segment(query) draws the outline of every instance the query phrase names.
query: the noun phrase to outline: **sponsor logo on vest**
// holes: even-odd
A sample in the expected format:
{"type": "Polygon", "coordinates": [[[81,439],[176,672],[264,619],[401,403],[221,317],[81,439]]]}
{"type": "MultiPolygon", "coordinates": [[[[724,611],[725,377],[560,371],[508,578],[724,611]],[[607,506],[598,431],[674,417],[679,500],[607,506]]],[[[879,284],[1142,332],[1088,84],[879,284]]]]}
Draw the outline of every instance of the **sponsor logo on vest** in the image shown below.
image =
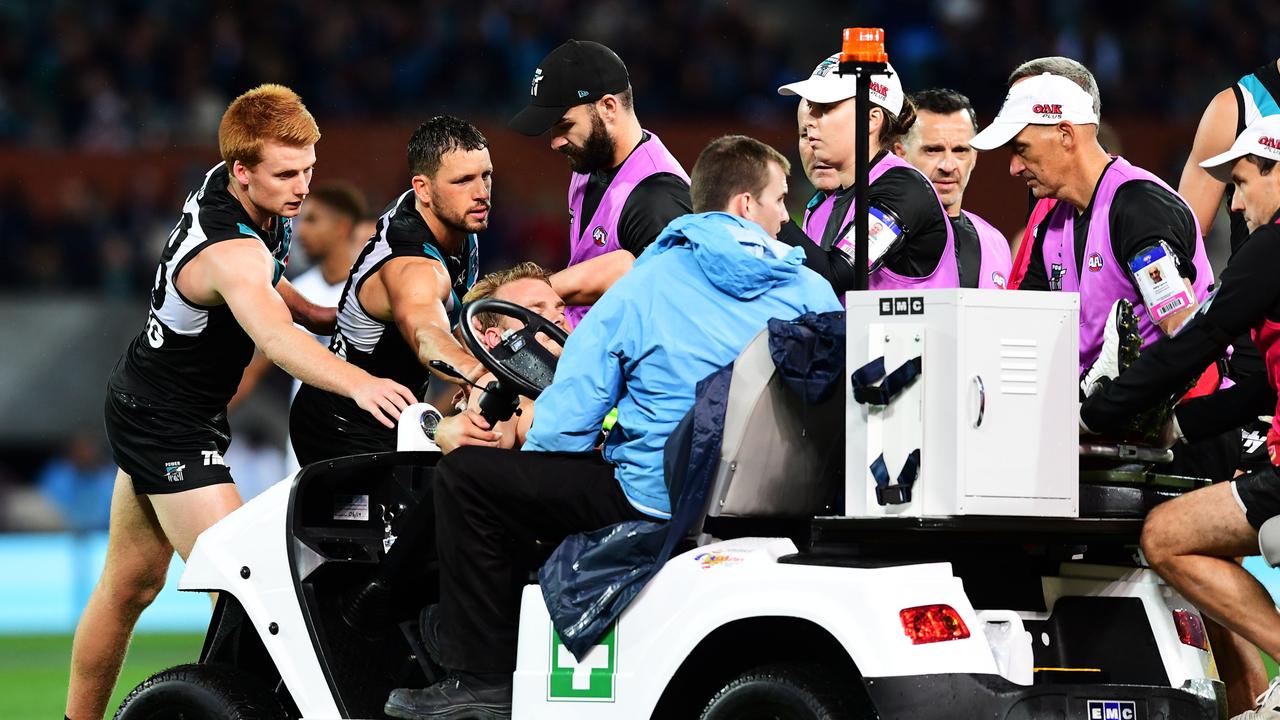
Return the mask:
{"type": "Polygon", "coordinates": [[[595,245],[602,247],[607,243],[608,237],[607,231],[601,226],[596,226],[592,232],[592,238],[595,245]]]}
{"type": "Polygon", "coordinates": [[[580,661],[564,645],[554,627],[551,627],[550,657],[548,679],[548,702],[613,702],[615,698],[615,685],[618,655],[617,650],[617,630],[616,623],[580,661]]]}
{"type": "Polygon", "coordinates": [[[916,315],[924,313],[924,306],[923,297],[903,297],[883,298],[879,299],[879,312],[880,316],[895,315],[916,315]]]}
{"type": "Polygon", "coordinates": [[[1135,701],[1099,700],[1088,700],[1087,705],[1087,720],[1135,720],[1137,716],[1135,701]]]}
{"type": "Polygon", "coordinates": [[[1007,281],[1004,275],[998,271],[994,271],[991,276],[992,282],[997,288],[1005,289],[1007,285],[1007,281]]]}
{"type": "Polygon", "coordinates": [[[1043,116],[1047,118],[1061,118],[1063,113],[1062,104],[1041,103],[1033,104],[1032,112],[1043,116]]]}
{"type": "Polygon", "coordinates": [[[1273,150],[1280,150],[1280,139],[1265,136],[1259,137],[1259,144],[1273,150]]]}
{"type": "Polygon", "coordinates": [[[1087,267],[1090,272],[1099,272],[1103,267],[1103,259],[1099,252],[1092,252],[1087,259],[1087,267]]]}

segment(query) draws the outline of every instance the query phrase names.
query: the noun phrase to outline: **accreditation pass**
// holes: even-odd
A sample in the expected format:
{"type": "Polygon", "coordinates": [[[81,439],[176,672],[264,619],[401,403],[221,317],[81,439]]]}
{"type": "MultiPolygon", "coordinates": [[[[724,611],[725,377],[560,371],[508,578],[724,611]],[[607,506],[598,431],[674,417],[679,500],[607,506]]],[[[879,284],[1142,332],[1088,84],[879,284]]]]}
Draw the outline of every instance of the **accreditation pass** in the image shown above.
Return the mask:
{"type": "Polygon", "coordinates": [[[1167,317],[1181,310],[1191,307],[1194,301],[1178,270],[1177,262],[1167,246],[1163,242],[1144,251],[1130,261],[1130,268],[1152,321],[1157,324],[1167,317]]]}
{"type": "MultiPolygon", "coordinates": [[[[901,227],[893,215],[878,208],[872,206],[868,211],[868,271],[875,271],[883,264],[885,257],[897,244],[903,234],[901,227]]],[[[834,245],[846,253],[850,258],[854,257],[853,233],[849,232],[851,226],[846,228],[834,245]]]]}

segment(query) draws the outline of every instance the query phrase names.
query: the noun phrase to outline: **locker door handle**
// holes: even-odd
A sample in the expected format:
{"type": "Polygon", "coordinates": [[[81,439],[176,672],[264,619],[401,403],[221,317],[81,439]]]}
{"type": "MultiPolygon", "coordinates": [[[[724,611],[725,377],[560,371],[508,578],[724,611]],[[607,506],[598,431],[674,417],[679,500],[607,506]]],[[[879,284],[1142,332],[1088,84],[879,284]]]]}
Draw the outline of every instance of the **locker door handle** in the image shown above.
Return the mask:
{"type": "Polygon", "coordinates": [[[973,423],[974,428],[979,428],[984,420],[986,399],[985,390],[985,386],[980,376],[976,375],[971,379],[978,394],[978,399],[977,416],[973,423]]]}

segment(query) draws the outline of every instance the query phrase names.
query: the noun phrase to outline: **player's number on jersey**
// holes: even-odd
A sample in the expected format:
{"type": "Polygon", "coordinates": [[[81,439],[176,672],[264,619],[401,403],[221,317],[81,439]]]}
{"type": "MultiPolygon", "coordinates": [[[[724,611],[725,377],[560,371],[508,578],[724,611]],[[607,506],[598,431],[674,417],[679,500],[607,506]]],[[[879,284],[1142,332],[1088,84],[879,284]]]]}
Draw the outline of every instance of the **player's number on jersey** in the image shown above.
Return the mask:
{"type": "MultiPolygon", "coordinates": [[[[161,261],[158,267],[152,293],[151,302],[153,309],[158,310],[162,307],[165,299],[168,279],[166,271],[168,263],[172,260],[178,249],[185,240],[192,225],[193,217],[191,213],[184,213],[179,222],[171,233],[162,255],[161,261]]],[[[158,343],[152,342],[154,346],[159,347],[158,343]]]]}
{"type": "Polygon", "coordinates": [[[332,341],[332,350],[337,357],[343,360],[347,360],[347,344],[340,331],[335,331],[332,341]]]}
{"type": "Polygon", "coordinates": [[[149,315],[146,330],[146,337],[149,344],[154,348],[160,348],[164,342],[164,335],[163,328],[157,318],[153,315],[149,315]]]}

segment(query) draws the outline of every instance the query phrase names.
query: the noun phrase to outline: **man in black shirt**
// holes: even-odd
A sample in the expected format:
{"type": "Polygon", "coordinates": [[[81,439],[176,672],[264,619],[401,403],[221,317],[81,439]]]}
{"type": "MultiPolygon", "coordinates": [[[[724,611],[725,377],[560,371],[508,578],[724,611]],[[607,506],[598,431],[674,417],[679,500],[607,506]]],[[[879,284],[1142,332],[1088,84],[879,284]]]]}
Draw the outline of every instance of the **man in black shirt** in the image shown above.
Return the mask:
{"type": "Polygon", "coordinates": [[[624,273],[671,219],[691,212],[688,175],[655,135],[642,129],[634,111],[633,93],[625,65],[617,55],[600,43],[569,40],[543,58],[532,79],[530,104],[512,119],[509,126],[528,137],[551,133],[551,148],[566,155],[573,173],[569,190],[570,222],[570,266],[552,276],[552,287],[569,305],[565,317],[575,326],[590,306],[624,273]]]}
{"type": "Polygon", "coordinates": [[[283,277],[293,233],[290,219],[298,215],[309,192],[319,129],[295,92],[278,85],[263,85],[236,98],[224,113],[218,132],[222,161],[207,172],[200,186],[186,196],[180,220],[166,242],[149,300],[146,325],[126,349],[109,378],[104,414],[107,436],[118,470],[111,505],[108,549],[102,573],[79,621],[73,643],[66,715],[74,720],[103,717],[137,618],[161,590],[174,551],[186,560],[200,533],[240,506],[241,500],[223,456],[231,440],[226,408],[256,347],[293,376],[351,399],[353,412],[390,427],[414,397],[407,389],[333,357],[293,323],[298,322],[316,333],[333,328],[332,310],[308,303],[283,277]]]}
{"type": "MultiPolygon", "coordinates": [[[[389,205],[352,267],[338,307],[337,330],[329,346],[336,355],[359,367],[395,379],[424,397],[432,360],[442,360],[474,382],[488,371],[458,343],[452,332],[459,319],[463,297],[478,276],[478,233],[488,227],[493,169],[486,138],[468,122],[449,116],[437,116],[422,124],[410,139],[407,155],[412,187],[389,205]]],[[[300,465],[346,455],[395,450],[396,430],[372,423],[352,411],[349,399],[308,384],[299,389],[290,412],[290,437],[300,465]]]]}
{"type": "Polygon", "coordinates": [[[976,163],[976,152],[970,143],[977,130],[976,114],[967,96],[950,89],[930,89],[910,94],[909,99],[916,108],[916,120],[903,138],[894,144],[894,152],[915,166],[930,179],[950,219],[954,232],[961,287],[1005,289],[1010,274],[1011,258],[1008,241],[996,228],[974,213],[962,208],[965,191],[976,163]]]}
{"type": "MultiPolygon", "coordinates": [[[[1228,389],[1183,403],[1176,409],[1165,434],[1170,444],[1215,436],[1257,415],[1275,413],[1277,381],[1280,377],[1280,284],[1275,281],[1280,261],[1280,115],[1262,119],[1243,132],[1229,151],[1201,163],[1223,182],[1233,182],[1232,210],[1241,210],[1251,232],[1221,276],[1219,288],[1175,336],[1152,345],[1133,366],[1089,397],[1081,408],[1081,430],[1114,434],[1132,414],[1166,401],[1241,335],[1250,331],[1267,369],[1228,389]]],[[[1280,435],[1273,421],[1267,440],[1272,465],[1226,483],[1220,483],[1165,503],[1150,514],[1144,526],[1142,545],[1151,566],[1201,610],[1273,657],[1280,657],[1280,621],[1272,598],[1257,580],[1235,562],[1236,557],[1257,554],[1259,527],[1280,512],[1280,478],[1274,464],[1280,457],[1280,435]]],[[[1273,682],[1254,712],[1239,717],[1280,719],[1280,688],[1273,682]]]]}

